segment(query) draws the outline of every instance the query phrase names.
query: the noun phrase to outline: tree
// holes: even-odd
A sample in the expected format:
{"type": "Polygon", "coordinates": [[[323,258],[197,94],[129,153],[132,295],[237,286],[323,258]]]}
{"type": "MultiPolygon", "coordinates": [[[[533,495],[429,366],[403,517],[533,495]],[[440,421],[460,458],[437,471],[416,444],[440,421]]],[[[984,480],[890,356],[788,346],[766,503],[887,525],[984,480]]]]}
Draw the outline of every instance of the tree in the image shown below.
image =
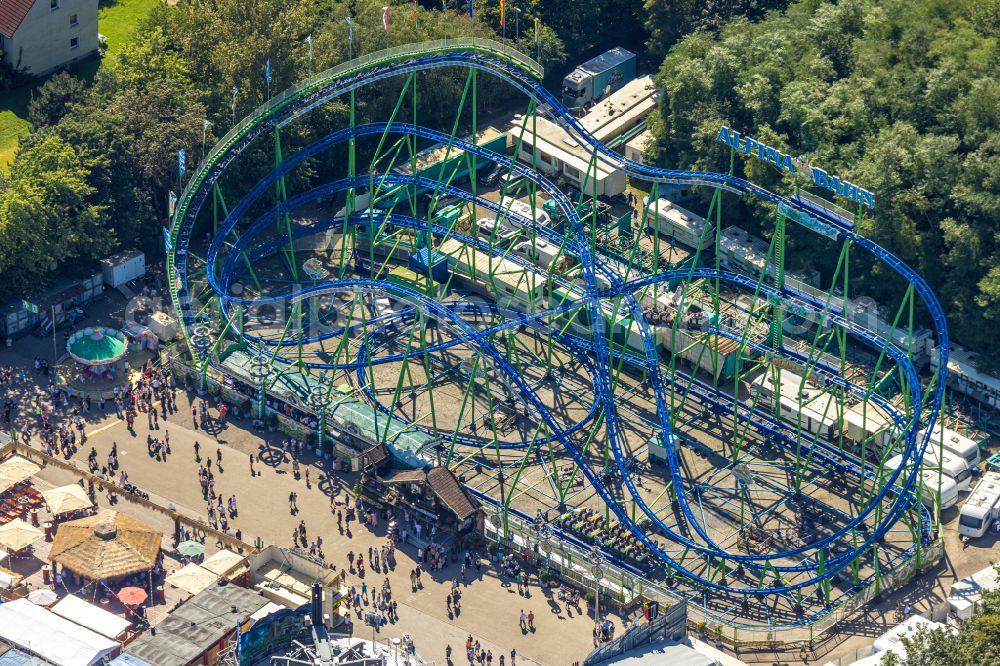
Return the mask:
{"type": "Polygon", "coordinates": [[[7,185],[0,194],[0,282],[0,292],[6,297],[39,291],[53,272],[65,266],[71,258],[76,266],[86,266],[89,262],[105,255],[115,245],[115,239],[106,227],[106,212],[103,207],[88,202],[95,189],[86,181],[89,175],[73,148],[55,135],[20,151],[12,165],[7,185]]]}
{"type": "MultiPolygon", "coordinates": [[[[730,150],[713,140],[720,125],[727,125],[793,154],[808,154],[812,163],[876,192],[876,208],[860,224],[860,231],[901,257],[929,282],[945,309],[952,338],[979,353],[982,370],[1000,369],[1000,346],[992,332],[1000,321],[1000,275],[993,273],[1000,255],[996,221],[1000,216],[1000,88],[994,73],[1000,60],[996,34],[968,17],[989,14],[997,3],[884,0],[798,0],[755,21],[737,17],[710,31],[699,31],[679,39],[663,61],[657,80],[663,92],[656,116],[649,122],[656,139],[649,152],[659,165],[720,171],[730,167],[730,150]]],[[[854,251],[850,272],[855,295],[870,295],[893,309],[902,293],[902,283],[892,270],[864,252],[854,251]]],[[[773,223],[774,210],[750,196],[737,201],[725,196],[723,211],[728,219],[764,235],[773,223]]],[[[827,285],[835,266],[828,244],[791,229],[789,253],[820,269],[827,285]]],[[[735,172],[769,188],[790,192],[791,180],[758,161],[738,155],[732,160],[735,172]]],[[[653,21],[664,29],[667,12],[677,9],[680,22],[689,18],[682,4],[648,0],[647,10],[662,13],[653,21]]],[[[745,4],[741,14],[755,16],[745,4]]],[[[753,5],[763,12],[766,3],[753,5]]]]}
{"type": "Polygon", "coordinates": [[[1000,663],[1000,590],[984,591],[978,612],[969,620],[959,625],[957,631],[919,629],[915,635],[903,637],[902,642],[905,649],[905,658],[885,657],[881,663],[885,666],[969,666],[1000,663]]]}
{"type": "Polygon", "coordinates": [[[768,10],[784,8],[788,4],[787,0],[644,0],[643,7],[645,18],[645,28],[648,33],[646,44],[649,58],[655,62],[661,61],[680,38],[698,30],[716,32],[730,19],[740,17],[752,20],[759,20],[768,10]]]}
{"type": "Polygon", "coordinates": [[[87,96],[87,87],[84,81],[66,72],[59,72],[47,80],[32,93],[28,109],[28,120],[35,129],[58,123],[69,111],[73,105],[83,102],[87,96]]]}
{"type": "Polygon", "coordinates": [[[143,88],[126,87],[110,106],[110,111],[121,119],[123,128],[133,139],[133,151],[138,184],[152,195],[157,208],[165,212],[167,192],[172,189],[179,190],[178,150],[185,147],[192,167],[200,156],[203,122],[206,116],[205,108],[198,100],[198,96],[185,81],[166,79],[148,81],[143,88]]]}

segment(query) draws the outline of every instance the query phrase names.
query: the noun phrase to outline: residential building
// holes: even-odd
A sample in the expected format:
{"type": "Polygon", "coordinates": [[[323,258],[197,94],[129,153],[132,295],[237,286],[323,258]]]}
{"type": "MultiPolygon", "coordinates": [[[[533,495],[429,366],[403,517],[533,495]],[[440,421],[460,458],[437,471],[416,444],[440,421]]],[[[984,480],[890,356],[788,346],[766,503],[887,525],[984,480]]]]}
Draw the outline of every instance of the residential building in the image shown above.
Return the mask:
{"type": "Polygon", "coordinates": [[[98,0],[0,0],[0,49],[3,61],[31,75],[40,76],[94,54],[98,49],[98,0]]]}

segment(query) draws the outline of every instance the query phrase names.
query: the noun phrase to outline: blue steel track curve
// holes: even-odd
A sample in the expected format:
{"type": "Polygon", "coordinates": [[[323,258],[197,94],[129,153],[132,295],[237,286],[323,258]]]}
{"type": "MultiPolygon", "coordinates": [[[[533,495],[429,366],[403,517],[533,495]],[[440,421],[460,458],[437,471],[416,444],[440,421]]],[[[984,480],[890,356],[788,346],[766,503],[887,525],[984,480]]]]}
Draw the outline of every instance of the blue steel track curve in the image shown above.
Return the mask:
{"type": "MultiPolygon", "coordinates": [[[[736,408],[713,387],[681,373],[668,380],[663,377],[651,332],[633,295],[642,286],[677,277],[713,277],[750,287],[760,286],[745,276],[703,269],[647,277],[625,283],[593,258],[581,220],[570,200],[544,178],[504,156],[452,139],[453,146],[490,159],[527,178],[552,197],[569,219],[573,234],[571,251],[579,257],[584,271],[583,297],[566,308],[588,308],[594,321],[600,321],[610,298],[622,303],[640,327],[645,355],[640,357],[612,350],[600,326],[595,326],[590,340],[567,335],[558,340],[577,353],[592,353],[595,360],[589,367],[597,395],[588,422],[599,407],[603,412],[609,444],[624,483],[642,510],[672,541],[706,555],[741,563],[755,571],[811,572],[810,576],[789,584],[752,588],[723,585],[689,570],[656,545],[635,523],[593,470],[583,454],[533,390],[486,337],[502,327],[536,324],[555,310],[531,314],[506,313],[506,321],[485,331],[471,327],[457,308],[447,307],[417,291],[375,280],[333,280],[295,293],[296,298],[331,290],[388,291],[406,300],[413,308],[445,322],[457,335],[453,344],[467,343],[492,361],[491,367],[518,388],[522,399],[530,404],[625,527],[669,566],[703,588],[755,596],[785,594],[826,580],[877,542],[915,501],[916,466],[912,464],[900,488],[892,486],[905,468],[897,469],[866,508],[835,533],[800,548],[764,555],[733,553],[717,547],[692,512],[684,493],[678,493],[680,508],[702,541],[693,540],[665,525],[642,499],[632,481],[617,429],[617,413],[610,385],[608,358],[623,358],[649,372],[668,455],[668,469],[677,488],[684,487],[670,415],[664,399],[667,381],[683,384],[702,403],[735,414],[736,408]],[[893,503],[860,545],[826,560],[826,571],[819,571],[814,559],[793,566],[769,564],[774,559],[814,553],[851,532],[887,498],[893,503]],[[600,289],[597,274],[611,286],[600,289]]],[[[661,169],[626,160],[591,136],[540,83],[534,71],[499,54],[458,47],[449,52],[379,61],[296,96],[287,94],[278,108],[244,125],[239,134],[217,145],[184,194],[171,230],[172,246],[169,259],[171,289],[186,336],[195,322],[187,270],[188,246],[199,211],[219,176],[255,139],[343,93],[401,74],[443,67],[471,67],[498,77],[540,103],[553,120],[595,151],[600,160],[635,177],[653,182],[698,184],[752,195],[821,220],[837,230],[838,237],[864,248],[908,280],[929,311],[939,344],[941,368],[947,368],[947,330],[942,309],[926,283],[897,257],[856,233],[841,221],[728,174],[661,169]]],[[[209,248],[207,277],[223,308],[287,300],[291,293],[244,300],[231,295],[228,288],[238,273],[236,249],[229,249],[224,265],[216,267],[226,236],[268,186],[306,157],[351,138],[387,131],[440,141],[451,137],[422,127],[395,123],[364,125],[334,133],[296,153],[260,181],[231,212],[209,248]]],[[[781,291],[764,286],[769,295],[817,312],[868,345],[886,348],[905,376],[916,408],[909,420],[886,403],[882,405],[906,434],[905,458],[912,461],[921,455],[930,435],[917,443],[923,389],[907,355],[875,334],[842,319],[813,298],[785,287],[781,291]]],[[[874,479],[873,470],[819,439],[806,437],[805,445],[827,464],[852,476],[874,479]]],[[[761,433],[792,443],[787,426],[767,414],[738,415],[761,433]]],[[[377,339],[364,343],[352,367],[391,361],[392,356],[369,356],[377,339]]],[[[926,401],[931,424],[940,409],[944,380],[939,377],[926,401]]],[[[835,368],[818,368],[828,380],[856,394],[860,389],[839,377],[835,368]]],[[[388,174],[375,175],[382,183],[428,185],[418,179],[388,174]]],[[[368,184],[368,175],[332,184],[327,193],[368,184]]],[[[427,229],[425,222],[394,215],[390,223],[404,228],[427,229]]],[[[438,191],[468,199],[470,193],[431,182],[438,191]]],[[[795,359],[795,353],[758,346],[756,350],[795,359]]],[[[555,235],[530,220],[520,219],[544,237],[555,235]]],[[[261,350],[274,344],[260,337],[247,341],[261,350]]],[[[270,212],[251,225],[256,231],[265,228],[270,212]]],[[[476,205],[493,210],[487,200],[476,198],[476,205]]],[[[294,208],[296,197],[290,198],[281,212],[294,208]]],[[[245,233],[236,243],[252,238],[255,233],[245,233]]],[[[306,193],[313,198],[325,188],[306,193]]],[[[459,240],[475,244],[479,241],[465,237],[459,240]]],[[[816,361],[800,357],[801,364],[816,361]]]]}

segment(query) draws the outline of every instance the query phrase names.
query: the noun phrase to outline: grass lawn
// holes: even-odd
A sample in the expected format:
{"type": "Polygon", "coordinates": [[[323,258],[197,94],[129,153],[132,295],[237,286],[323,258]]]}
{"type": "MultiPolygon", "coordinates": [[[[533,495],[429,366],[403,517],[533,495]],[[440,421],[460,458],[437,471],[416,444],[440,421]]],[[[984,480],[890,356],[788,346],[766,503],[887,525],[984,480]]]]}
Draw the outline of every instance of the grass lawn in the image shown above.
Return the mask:
{"type": "Polygon", "coordinates": [[[98,17],[100,33],[106,36],[108,41],[108,48],[105,58],[105,64],[113,66],[118,54],[139,23],[156,5],[161,4],[161,0],[100,0],[98,17]]]}
{"type": "MultiPolygon", "coordinates": [[[[138,24],[161,0],[100,0],[99,13],[99,32],[108,38],[108,50],[102,62],[94,58],[78,63],[70,68],[71,73],[91,81],[99,66],[114,66],[117,54],[132,34],[138,24]]],[[[18,89],[4,92],[0,97],[0,169],[4,169],[12,160],[17,149],[19,138],[28,133],[30,127],[27,121],[27,110],[31,91],[44,80],[35,80],[30,84],[18,89]]]]}
{"type": "Polygon", "coordinates": [[[27,134],[30,128],[27,119],[27,109],[31,86],[4,92],[0,97],[0,168],[4,168],[13,158],[18,146],[18,141],[20,137],[27,134]]]}

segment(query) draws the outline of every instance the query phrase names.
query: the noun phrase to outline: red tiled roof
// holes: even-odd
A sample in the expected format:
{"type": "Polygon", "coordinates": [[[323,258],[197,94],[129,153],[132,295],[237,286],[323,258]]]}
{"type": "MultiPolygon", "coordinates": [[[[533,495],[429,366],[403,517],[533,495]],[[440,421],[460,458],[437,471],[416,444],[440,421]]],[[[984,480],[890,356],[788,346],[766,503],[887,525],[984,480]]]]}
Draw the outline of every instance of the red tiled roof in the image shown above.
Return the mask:
{"type": "Polygon", "coordinates": [[[0,33],[9,38],[12,37],[33,5],[36,0],[0,0],[0,33]]]}

